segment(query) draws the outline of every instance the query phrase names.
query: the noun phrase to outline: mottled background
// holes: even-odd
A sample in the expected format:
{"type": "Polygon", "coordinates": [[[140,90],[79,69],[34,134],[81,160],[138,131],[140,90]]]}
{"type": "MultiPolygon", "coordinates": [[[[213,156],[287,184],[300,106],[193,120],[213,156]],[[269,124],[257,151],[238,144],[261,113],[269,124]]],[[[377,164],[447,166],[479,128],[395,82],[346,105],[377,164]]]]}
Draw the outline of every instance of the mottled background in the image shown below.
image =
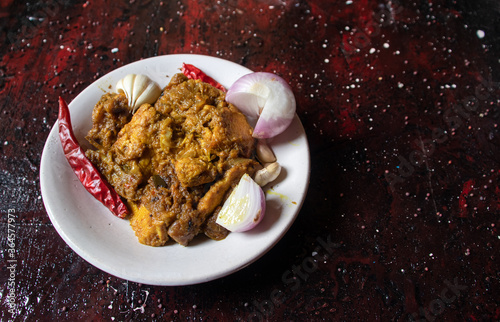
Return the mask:
{"type": "Polygon", "coordinates": [[[0,192],[1,273],[0,278],[1,320],[146,320],[152,317],[170,320],[309,320],[486,321],[500,319],[499,297],[500,133],[500,10],[498,1],[435,0],[407,1],[369,0],[335,1],[305,0],[217,1],[55,0],[27,2],[4,0],[0,4],[0,192]],[[62,95],[68,102],[99,77],[116,68],[142,58],[175,53],[196,53],[224,58],[257,71],[275,72],[290,82],[298,102],[297,110],[310,141],[312,169],[309,192],[295,224],[277,246],[254,264],[230,276],[204,284],[180,287],[157,287],[125,281],[100,271],[75,254],[57,234],[45,211],[39,187],[39,164],[44,142],[57,117],[57,96],[62,95]],[[13,249],[18,264],[15,270],[15,310],[9,313],[9,249],[13,249]],[[15,247],[8,246],[9,217],[15,233],[15,247]]]}

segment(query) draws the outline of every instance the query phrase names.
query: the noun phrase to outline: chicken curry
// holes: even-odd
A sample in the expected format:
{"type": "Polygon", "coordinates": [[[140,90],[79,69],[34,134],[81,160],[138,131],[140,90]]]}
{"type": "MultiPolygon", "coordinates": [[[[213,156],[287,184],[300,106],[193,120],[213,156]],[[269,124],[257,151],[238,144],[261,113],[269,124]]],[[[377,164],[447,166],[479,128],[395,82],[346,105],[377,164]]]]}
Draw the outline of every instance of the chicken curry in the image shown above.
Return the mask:
{"type": "Polygon", "coordinates": [[[182,73],[174,75],[154,105],[144,104],[132,115],[129,111],[127,99],[123,93],[105,93],[94,108],[92,116],[93,126],[86,138],[96,149],[86,151],[86,155],[127,203],[131,211],[130,224],[141,243],[152,246],[164,246],[171,240],[185,246],[196,236],[202,233],[212,239],[219,240],[227,237],[228,231],[214,222],[217,214],[226,198],[245,173],[252,175],[259,164],[254,157],[255,145],[251,127],[242,113],[234,106],[226,102],[224,92],[204,82],[189,79],[182,73]]]}

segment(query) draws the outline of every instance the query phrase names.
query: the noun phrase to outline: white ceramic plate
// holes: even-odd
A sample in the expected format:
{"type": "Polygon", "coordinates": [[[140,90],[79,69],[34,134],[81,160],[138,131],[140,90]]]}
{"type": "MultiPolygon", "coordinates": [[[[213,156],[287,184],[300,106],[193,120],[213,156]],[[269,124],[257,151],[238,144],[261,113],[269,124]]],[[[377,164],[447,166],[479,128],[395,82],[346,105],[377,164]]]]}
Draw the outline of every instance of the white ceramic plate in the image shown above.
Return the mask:
{"type": "MultiPolygon", "coordinates": [[[[252,263],[272,248],[282,237],[293,223],[303,203],[309,181],[310,166],[309,149],[305,133],[300,120],[296,116],[290,127],[283,133],[273,139],[270,143],[283,169],[274,187],[266,190],[267,206],[266,216],[257,227],[247,233],[231,233],[223,241],[215,241],[199,236],[187,248],[176,244],[156,248],[142,245],[138,242],[128,221],[116,217],[86,191],[73,172],[64,156],[58,135],[57,122],[50,132],[42,154],[40,176],[42,194],[46,209],[56,230],[68,245],[85,260],[109,274],[131,281],[153,285],[186,285],[200,283],[223,277],[252,263]]],[[[96,81],[78,95],[69,105],[75,134],[81,145],[88,148],[84,138],[91,126],[91,115],[93,107],[105,92],[113,91],[117,81],[129,73],[139,73],[148,75],[162,87],[168,83],[171,76],[179,72],[183,62],[195,65],[227,88],[237,79],[251,70],[226,60],[200,55],[167,55],[138,61],[117,69],[96,81]]],[[[57,114],[58,106],[53,106],[53,113],[57,114]]]]}

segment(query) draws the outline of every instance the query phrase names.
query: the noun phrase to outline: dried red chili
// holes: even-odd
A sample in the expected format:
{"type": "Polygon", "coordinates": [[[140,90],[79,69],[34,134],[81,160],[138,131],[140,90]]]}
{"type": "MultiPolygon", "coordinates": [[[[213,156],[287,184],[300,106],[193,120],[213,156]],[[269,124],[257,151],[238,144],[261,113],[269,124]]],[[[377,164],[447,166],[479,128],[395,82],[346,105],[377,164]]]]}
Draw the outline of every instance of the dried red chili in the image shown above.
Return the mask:
{"type": "Polygon", "coordinates": [[[83,150],[79,144],[73,132],[71,122],[69,109],[65,101],[59,96],[59,114],[58,118],[59,134],[64,153],[71,167],[88,192],[89,192],[98,200],[103,204],[116,216],[123,218],[128,214],[128,209],[115,190],[109,184],[105,179],[103,179],[99,172],[86,156],[83,150]]]}
{"type": "Polygon", "coordinates": [[[225,92],[226,90],[223,86],[212,78],[207,75],[202,71],[198,68],[193,65],[184,63],[181,70],[184,75],[191,79],[195,79],[196,80],[198,79],[215,87],[225,92]]]}

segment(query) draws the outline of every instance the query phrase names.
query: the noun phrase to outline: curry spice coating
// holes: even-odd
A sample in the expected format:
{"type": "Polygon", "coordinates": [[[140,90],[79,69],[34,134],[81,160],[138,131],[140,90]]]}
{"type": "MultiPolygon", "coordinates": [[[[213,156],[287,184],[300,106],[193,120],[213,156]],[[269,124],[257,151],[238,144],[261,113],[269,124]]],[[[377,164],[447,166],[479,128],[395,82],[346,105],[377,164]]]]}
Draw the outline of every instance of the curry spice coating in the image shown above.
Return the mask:
{"type": "Polygon", "coordinates": [[[203,233],[213,239],[219,240],[227,237],[228,231],[215,223],[216,216],[223,202],[245,173],[252,175],[259,163],[254,159],[255,145],[251,127],[243,114],[225,100],[225,93],[206,83],[188,79],[182,74],[175,74],[154,105],[144,104],[132,116],[128,111],[126,97],[122,94],[109,93],[102,96],[93,111],[93,126],[86,138],[96,149],[86,151],[87,156],[97,167],[119,194],[128,201],[131,211],[130,224],[141,243],[152,246],[164,246],[170,238],[185,247],[197,234],[203,233]]]}

